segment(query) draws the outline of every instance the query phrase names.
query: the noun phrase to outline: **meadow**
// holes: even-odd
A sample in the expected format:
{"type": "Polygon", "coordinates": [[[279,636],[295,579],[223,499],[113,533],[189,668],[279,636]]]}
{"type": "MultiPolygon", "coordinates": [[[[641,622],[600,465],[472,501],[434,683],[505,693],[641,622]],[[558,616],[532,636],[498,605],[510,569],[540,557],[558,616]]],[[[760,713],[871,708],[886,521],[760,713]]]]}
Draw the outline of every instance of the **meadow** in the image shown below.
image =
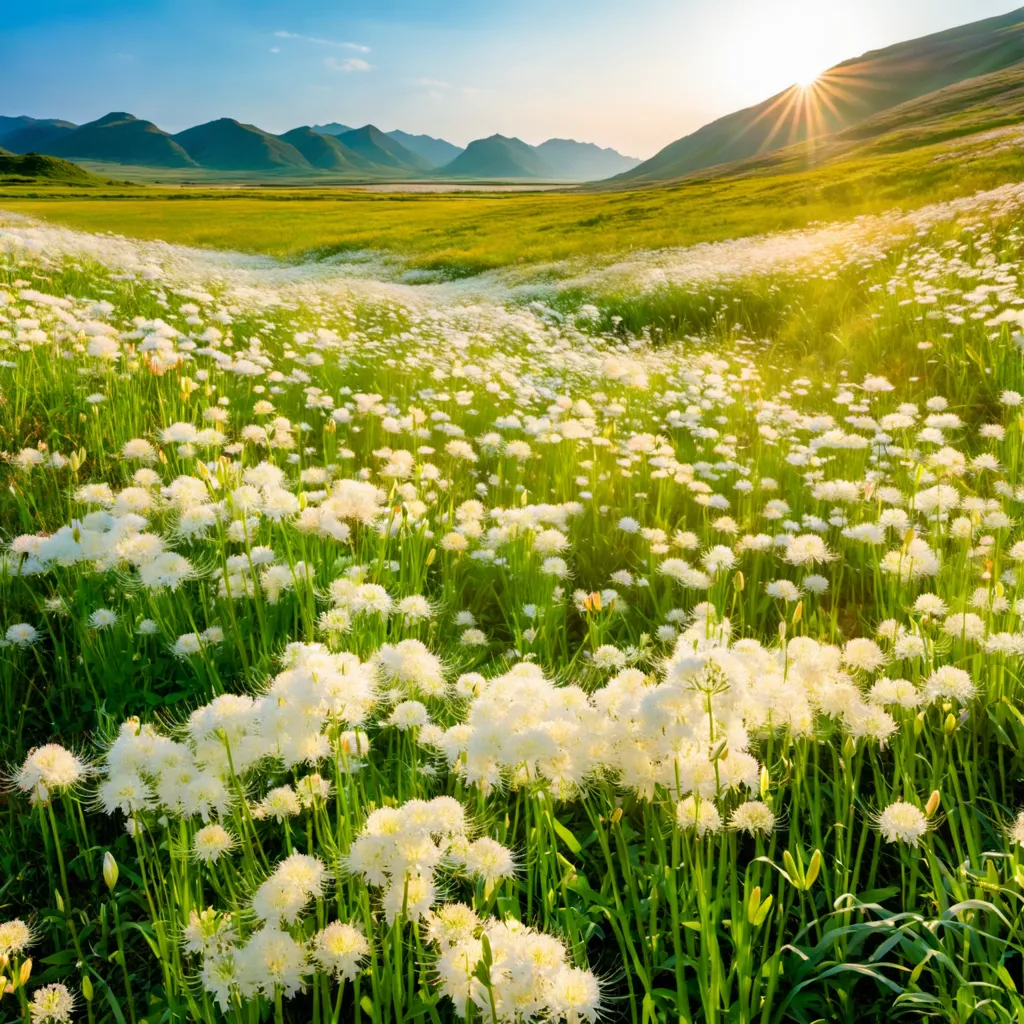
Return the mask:
{"type": "Polygon", "coordinates": [[[268,255],[287,261],[326,260],[358,263],[370,254],[390,259],[395,276],[404,271],[453,281],[508,267],[543,268],[566,261],[614,258],[639,250],[654,250],[795,228],[970,195],[1021,178],[1022,162],[1017,141],[1019,114],[1015,109],[991,120],[989,131],[978,131],[985,122],[974,117],[969,135],[955,118],[945,118],[926,132],[914,120],[900,130],[885,122],[882,138],[809,142],[657,187],[611,190],[577,189],[528,193],[378,193],[341,186],[234,185],[229,187],[102,185],[78,189],[62,183],[5,184],[0,177],[0,201],[5,209],[46,218],[76,229],[268,255]]]}
{"type": "Polygon", "coordinates": [[[863,194],[837,166],[790,172],[794,194],[846,182],[831,199],[766,203],[767,179],[691,183],[667,191],[505,197],[113,193],[0,200],[0,699],[6,772],[0,833],[0,1020],[139,1024],[140,1021],[761,1023],[905,1019],[1024,1020],[1024,187],[1013,147],[990,146],[977,167],[920,151],[896,165],[863,163],[863,194]],[[887,165],[906,208],[878,186],[887,165]]]}

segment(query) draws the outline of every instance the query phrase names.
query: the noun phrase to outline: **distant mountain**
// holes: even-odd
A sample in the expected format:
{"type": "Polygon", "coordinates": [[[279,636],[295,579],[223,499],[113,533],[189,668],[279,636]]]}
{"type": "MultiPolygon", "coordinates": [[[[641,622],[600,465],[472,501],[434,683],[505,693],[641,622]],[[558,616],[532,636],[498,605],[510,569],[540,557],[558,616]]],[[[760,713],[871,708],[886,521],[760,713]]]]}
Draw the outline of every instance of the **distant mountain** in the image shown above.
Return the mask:
{"type": "Polygon", "coordinates": [[[517,138],[508,138],[498,133],[487,138],[472,141],[463,152],[450,163],[438,169],[435,173],[448,178],[514,179],[531,178],[551,178],[555,176],[553,171],[534,148],[517,138]]]}
{"type": "Polygon", "coordinates": [[[347,126],[336,122],[332,122],[324,125],[312,125],[311,130],[319,134],[340,135],[354,130],[351,126],[347,126]]]}
{"type": "Polygon", "coordinates": [[[0,138],[12,132],[22,129],[37,122],[35,118],[22,115],[23,116],[0,116],[0,138]]]}
{"type": "Polygon", "coordinates": [[[391,138],[429,162],[431,167],[436,168],[449,163],[462,153],[463,149],[442,139],[423,134],[419,135],[410,134],[400,130],[394,130],[386,133],[391,138]]]}
{"type": "Polygon", "coordinates": [[[340,172],[371,172],[375,166],[360,155],[345,145],[334,135],[319,133],[307,126],[303,126],[292,130],[279,136],[282,141],[292,146],[315,168],[340,172]]]}
{"type": "Polygon", "coordinates": [[[35,125],[52,126],[59,126],[72,128],[77,127],[74,123],[57,119],[38,119],[23,115],[14,117],[6,116],[0,116],[0,139],[13,132],[35,125]]]}
{"type": "Polygon", "coordinates": [[[310,164],[294,146],[254,126],[243,124],[231,118],[221,118],[183,131],[173,136],[175,142],[188,152],[195,162],[204,167],[221,170],[284,171],[310,170],[310,164]]]}
{"type": "Polygon", "coordinates": [[[556,178],[579,181],[591,181],[606,178],[627,171],[643,162],[638,158],[625,156],[610,148],[601,148],[591,143],[584,143],[563,139],[551,139],[534,148],[556,178]]]}
{"type": "Polygon", "coordinates": [[[78,126],[65,122],[47,121],[35,121],[19,129],[0,136],[0,144],[13,153],[46,152],[50,146],[76,130],[78,126]]]}
{"type": "Polygon", "coordinates": [[[429,164],[424,158],[390,137],[371,124],[336,136],[339,141],[368,161],[380,168],[386,168],[391,171],[421,173],[431,169],[429,164]]]}
{"type": "Polygon", "coordinates": [[[570,181],[596,180],[628,169],[640,161],[588,143],[553,139],[537,147],[498,135],[475,141],[467,151],[440,138],[396,130],[384,133],[371,124],[355,130],[338,122],[297,128],[278,136],[225,117],[172,135],[128,113],[115,112],[82,126],[55,119],[35,119],[27,116],[0,117],[0,145],[14,153],[45,152],[63,157],[146,167],[198,167],[211,170],[289,173],[331,172],[352,177],[391,178],[429,174],[467,178],[545,178],[570,181]]]}
{"type": "MultiPolygon", "coordinates": [[[[442,166],[457,157],[463,150],[445,140],[426,135],[415,135],[399,130],[394,130],[383,134],[422,159],[422,164],[415,169],[425,170],[442,166]]],[[[321,125],[313,125],[311,130],[315,133],[339,137],[357,130],[337,122],[332,122],[321,125]]]]}
{"type": "Polygon", "coordinates": [[[839,132],[882,111],[953,84],[1006,68],[1024,59],[1024,7],[1016,11],[863,54],[827,70],[810,88],[791,87],[755,106],[729,114],[672,143],[650,159],[614,179],[623,183],[642,183],[668,180],[711,166],[754,156],[810,138],[839,132]]]}
{"type": "Polygon", "coordinates": [[[50,155],[73,159],[86,159],[101,162],[160,167],[182,167],[195,166],[195,162],[179,143],[151,122],[139,119],[126,112],[112,112],[101,118],[83,125],[46,144],[46,150],[50,155]]]}

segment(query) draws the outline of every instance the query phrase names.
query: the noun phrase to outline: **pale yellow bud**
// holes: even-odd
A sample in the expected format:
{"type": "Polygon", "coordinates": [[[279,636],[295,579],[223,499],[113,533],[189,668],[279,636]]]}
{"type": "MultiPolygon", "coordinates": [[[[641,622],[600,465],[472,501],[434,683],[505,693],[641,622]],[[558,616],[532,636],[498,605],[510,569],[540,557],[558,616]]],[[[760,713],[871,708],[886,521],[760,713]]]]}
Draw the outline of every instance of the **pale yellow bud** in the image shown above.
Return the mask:
{"type": "Polygon", "coordinates": [[[111,890],[116,886],[119,874],[119,869],[115,859],[111,853],[108,851],[104,854],[102,872],[104,881],[108,889],[111,890]]]}

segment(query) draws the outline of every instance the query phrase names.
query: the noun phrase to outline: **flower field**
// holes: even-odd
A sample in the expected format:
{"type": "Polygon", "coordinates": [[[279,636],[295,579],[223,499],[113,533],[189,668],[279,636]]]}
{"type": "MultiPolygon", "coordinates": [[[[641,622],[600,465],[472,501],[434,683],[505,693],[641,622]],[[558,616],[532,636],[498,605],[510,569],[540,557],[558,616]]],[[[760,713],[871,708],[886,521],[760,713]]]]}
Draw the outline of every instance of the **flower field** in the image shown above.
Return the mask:
{"type": "Polygon", "coordinates": [[[586,263],[518,267],[462,282],[412,284],[391,266],[297,263],[77,232],[0,213],[0,632],[3,792],[0,837],[0,1020],[117,1022],[663,1022],[1024,1021],[1024,481],[1020,480],[1024,393],[1024,187],[1013,185],[912,212],[586,263]]]}

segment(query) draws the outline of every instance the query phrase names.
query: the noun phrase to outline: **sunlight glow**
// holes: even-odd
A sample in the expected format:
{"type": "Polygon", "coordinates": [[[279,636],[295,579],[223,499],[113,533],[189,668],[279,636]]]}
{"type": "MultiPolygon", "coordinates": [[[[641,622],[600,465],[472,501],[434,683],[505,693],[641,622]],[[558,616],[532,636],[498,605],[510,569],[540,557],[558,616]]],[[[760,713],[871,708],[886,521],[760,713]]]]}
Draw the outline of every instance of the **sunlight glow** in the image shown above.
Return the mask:
{"type": "Polygon", "coordinates": [[[822,72],[819,70],[807,70],[799,73],[796,79],[795,84],[801,89],[805,90],[811,88],[818,80],[822,72]]]}

